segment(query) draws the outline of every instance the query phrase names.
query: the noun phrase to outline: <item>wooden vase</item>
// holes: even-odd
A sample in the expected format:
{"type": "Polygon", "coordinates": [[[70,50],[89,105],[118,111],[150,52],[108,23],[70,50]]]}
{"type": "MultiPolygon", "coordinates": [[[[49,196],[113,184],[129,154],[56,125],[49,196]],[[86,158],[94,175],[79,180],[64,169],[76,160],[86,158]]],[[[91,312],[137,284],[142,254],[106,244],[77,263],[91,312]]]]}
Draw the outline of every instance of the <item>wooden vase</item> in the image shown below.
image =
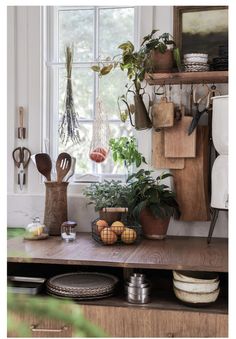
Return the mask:
{"type": "Polygon", "coordinates": [[[62,223],[68,220],[67,211],[67,190],[68,182],[60,182],[62,183],[54,182],[45,182],[46,190],[45,206],[44,215],[44,223],[48,230],[49,235],[61,235],[61,227],[62,223]]]}

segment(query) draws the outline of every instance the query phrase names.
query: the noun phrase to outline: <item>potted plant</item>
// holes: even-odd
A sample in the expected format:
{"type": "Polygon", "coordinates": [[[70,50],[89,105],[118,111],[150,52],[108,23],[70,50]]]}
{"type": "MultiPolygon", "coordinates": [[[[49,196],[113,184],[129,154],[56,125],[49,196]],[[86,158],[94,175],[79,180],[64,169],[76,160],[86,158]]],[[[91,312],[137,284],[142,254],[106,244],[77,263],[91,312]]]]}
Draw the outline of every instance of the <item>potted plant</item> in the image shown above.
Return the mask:
{"type": "Polygon", "coordinates": [[[166,185],[161,182],[164,179],[172,175],[168,173],[164,173],[156,178],[151,177],[152,171],[142,169],[128,177],[127,182],[127,197],[126,197],[129,210],[132,214],[131,217],[142,225],[144,236],[151,239],[161,239],[165,238],[171,216],[175,215],[176,217],[180,216],[179,206],[175,198],[175,193],[166,185]]]}
{"type": "Polygon", "coordinates": [[[114,180],[110,181],[104,180],[103,182],[93,183],[84,190],[83,193],[90,200],[89,204],[95,204],[95,211],[98,211],[100,219],[105,219],[108,223],[112,223],[114,221],[120,220],[122,214],[118,212],[115,213],[106,211],[106,208],[115,207],[127,207],[126,192],[126,186],[121,183],[123,182],[114,180]]]}
{"type": "Polygon", "coordinates": [[[153,30],[149,35],[145,36],[139,49],[135,50],[134,45],[129,41],[122,43],[117,47],[122,50],[122,54],[117,55],[112,58],[110,57],[103,61],[98,62],[98,64],[91,67],[93,71],[98,72],[100,77],[110,73],[114,69],[119,66],[122,71],[126,71],[127,77],[131,83],[126,83],[126,93],[118,98],[118,105],[121,119],[124,123],[129,115],[131,124],[138,130],[147,129],[152,127],[152,123],[149,116],[149,109],[151,105],[150,97],[149,100],[148,111],[146,108],[143,101],[143,97],[145,93],[145,87],[142,87],[142,83],[145,77],[145,72],[156,71],[155,62],[157,58],[158,66],[158,71],[160,71],[160,60],[167,55],[171,56],[174,55],[174,58],[179,69],[180,69],[180,57],[179,50],[176,46],[169,33],[164,33],[157,38],[153,38],[154,34],[159,30],[153,30]],[[128,96],[132,92],[134,96],[134,104],[129,104],[128,96]],[[125,109],[121,109],[121,103],[125,104],[125,109]],[[174,48],[170,50],[168,47],[174,44],[174,48]],[[134,116],[134,124],[132,120],[132,113],[134,116]]]}
{"type": "Polygon", "coordinates": [[[145,47],[145,53],[149,56],[146,58],[146,62],[145,66],[147,71],[152,72],[171,72],[173,68],[175,61],[179,71],[180,71],[181,66],[180,53],[178,48],[175,43],[171,34],[169,33],[163,33],[158,37],[154,37],[154,36],[158,30],[153,30],[149,35],[145,36],[142,43],[145,47]],[[172,46],[172,48],[168,48],[172,46]]]}
{"type": "Polygon", "coordinates": [[[112,138],[109,140],[109,144],[110,148],[112,151],[112,156],[115,163],[119,163],[123,165],[127,170],[128,175],[132,174],[132,168],[134,164],[137,168],[143,163],[147,164],[146,163],[145,157],[138,151],[136,138],[132,136],[128,137],[122,136],[123,137],[116,138],[112,138]]]}

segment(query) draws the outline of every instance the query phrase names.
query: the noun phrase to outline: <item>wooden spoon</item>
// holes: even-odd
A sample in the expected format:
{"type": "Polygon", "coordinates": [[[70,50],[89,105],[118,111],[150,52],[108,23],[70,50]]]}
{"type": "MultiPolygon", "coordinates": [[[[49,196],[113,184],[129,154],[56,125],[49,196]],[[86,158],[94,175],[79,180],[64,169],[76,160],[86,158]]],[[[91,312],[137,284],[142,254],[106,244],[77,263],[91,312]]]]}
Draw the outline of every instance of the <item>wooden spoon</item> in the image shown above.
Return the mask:
{"type": "Polygon", "coordinates": [[[70,169],[65,178],[65,181],[69,181],[69,179],[73,176],[75,171],[76,159],[75,157],[71,157],[71,165],[70,169]]]}
{"type": "Polygon", "coordinates": [[[39,153],[35,155],[35,160],[36,166],[38,170],[47,180],[47,181],[51,181],[51,176],[52,162],[50,156],[46,153],[39,153]]]}
{"type": "Polygon", "coordinates": [[[70,170],[71,166],[71,156],[67,153],[64,152],[60,154],[59,155],[56,162],[57,180],[58,183],[61,183],[68,172],[70,170]]]}

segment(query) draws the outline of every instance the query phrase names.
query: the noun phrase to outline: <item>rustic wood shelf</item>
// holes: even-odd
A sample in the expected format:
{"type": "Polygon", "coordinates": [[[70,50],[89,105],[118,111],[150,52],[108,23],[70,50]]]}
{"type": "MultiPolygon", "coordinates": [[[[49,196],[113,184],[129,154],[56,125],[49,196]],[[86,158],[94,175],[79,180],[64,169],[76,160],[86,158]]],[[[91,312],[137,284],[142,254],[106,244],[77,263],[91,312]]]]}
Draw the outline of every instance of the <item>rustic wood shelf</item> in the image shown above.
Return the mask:
{"type": "Polygon", "coordinates": [[[212,84],[212,83],[216,84],[217,83],[228,83],[228,71],[211,71],[207,72],[189,72],[167,73],[147,73],[145,77],[149,85],[153,85],[184,84],[189,84],[208,83],[212,84]]]}
{"type": "Polygon", "coordinates": [[[144,268],[169,270],[176,269],[202,271],[228,272],[228,243],[227,239],[213,238],[211,243],[207,244],[206,238],[194,237],[168,237],[162,241],[143,239],[138,245],[108,246],[103,246],[95,242],[88,233],[79,233],[75,242],[71,243],[66,243],[62,241],[60,237],[53,236],[46,240],[42,241],[28,241],[18,237],[8,240],[8,262],[57,264],[76,265],[98,266],[132,268],[144,268]]]}

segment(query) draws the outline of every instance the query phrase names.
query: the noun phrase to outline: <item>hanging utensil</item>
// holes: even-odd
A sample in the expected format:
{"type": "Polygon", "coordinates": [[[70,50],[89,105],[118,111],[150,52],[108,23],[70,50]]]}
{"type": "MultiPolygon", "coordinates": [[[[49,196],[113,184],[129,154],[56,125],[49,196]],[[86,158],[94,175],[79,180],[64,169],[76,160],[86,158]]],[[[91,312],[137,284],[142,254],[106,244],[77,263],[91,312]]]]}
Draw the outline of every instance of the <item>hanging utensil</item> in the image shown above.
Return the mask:
{"type": "Polygon", "coordinates": [[[35,160],[36,166],[38,170],[47,180],[47,181],[51,181],[51,176],[52,162],[50,156],[46,153],[37,153],[34,158],[35,160]]]}
{"type": "Polygon", "coordinates": [[[210,104],[210,98],[211,92],[206,84],[201,85],[206,88],[206,93],[201,96],[198,99],[197,96],[197,90],[199,85],[195,86],[195,87],[193,90],[193,103],[196,108],[196,112],[192,120],[188,129],[188,135],[192,135],[191,134],[197,126],[202,115],[202,114],[206,112],[207,114],[210,104]],[[205,101],[205,106],[201,111],[200,108],[201,106],[204,101],[205,101]]]}
{"type": "Polygon", "coordinates": [[[18,185],[19,185],[21,190],[23,189],[23,184],[24,186],[26,182],[25,175],[25,170],[30,160],[31,153],[29,149],[25,147],[17,147],[12,153],[13,158],[14,162],[18,169],[18,173],[17,175],[18,181],[17,179],[18,185]]]}
{"type": "Polygon", "coordinates": [[[65,178],[65,182],[66,181],[68,182],[70,178],[74,175],[76,162],[76,158],[75,157],[71,157],[71,165],[70,169],[65,178]]]}
{"type": "Polygon", "coordinates": [[[26,128],[22,126],[24,126],[24,109],[21,105],[19,108],[19,120],[18,135],[18,139],[25,139],[26,137],[26,128]]]}
{"type": "Polygon", "coordinates": [[[71,156],[67,153],[64,152],[60,154],[59,155],[56,162],[57,180],[58,183],[61,183],[69,171],[71,167],[71,156]]]}
{"type": "Polygon", "coordinates": [[[164,129],[164,154],[166,158],[189,158],[196,156],[196,130],[190,137],[188,134],[188,127],[191,121],[191,117],[185,115],[185,108],[182,104],[182,85],[180,88],[180,115],[181,119],[175,122],[175,124],[173,127],[164,129]]]}
{"type": "Polygon", "coordinates": [[[164,95],[161,99],[159,103],[157,103],[153,104],[152,109],[152,122],[153,126],[156,131],[160,130],[162,128],[168,127],[172,127],[174,124],[174,104],[171,100],[171,85],[169,88],[169,100],[167,99],[166,94],[166,90],[164,90],[164,95]]]}

